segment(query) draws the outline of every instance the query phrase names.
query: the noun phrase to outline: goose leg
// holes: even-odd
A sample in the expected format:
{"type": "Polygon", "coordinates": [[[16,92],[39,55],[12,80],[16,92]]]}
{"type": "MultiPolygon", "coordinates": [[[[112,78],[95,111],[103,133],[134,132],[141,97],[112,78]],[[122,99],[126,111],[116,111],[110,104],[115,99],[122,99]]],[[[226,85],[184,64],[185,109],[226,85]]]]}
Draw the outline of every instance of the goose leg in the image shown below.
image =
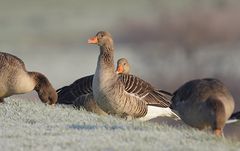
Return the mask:
{"type": "Polygon", "coordinates": [[[221,129],[216,129],[212,131],[214,132],[214,134],[218,137],[224,137],[223,130],[221,129]]]}

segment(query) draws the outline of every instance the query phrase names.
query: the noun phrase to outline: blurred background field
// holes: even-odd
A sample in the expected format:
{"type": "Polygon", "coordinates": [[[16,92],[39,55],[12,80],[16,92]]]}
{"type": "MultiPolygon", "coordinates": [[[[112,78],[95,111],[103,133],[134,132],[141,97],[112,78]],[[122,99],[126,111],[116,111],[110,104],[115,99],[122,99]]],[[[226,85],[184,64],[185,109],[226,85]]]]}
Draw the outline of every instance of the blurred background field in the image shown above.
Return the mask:
{"type": "MultiPolygon", "coordinates": [[[[156,87],[172,92],[185,82],[192,79],[208,77],[218,78],[225,83],[232,93],[236,102],[236,110],[240,108],[239,94],[240,68],[240,1],[236,0],[203,0],[199,1],[193,0],[148,0],[123,0],[119,1],[103,0],[99,1],[95,0],[86,1],[80,0],[44,0],[40,1],[24,0],[0,0],[0,51],[8,52],[16,55],[24,60],[28,70],[33,70],[41,72],[48,76],[55,88],[70,84],[75,80],[81,77],[94,73],[99,52],[98,47],[87,44],[87,39],[96,34],[97,31],[104,30],[111,32],[115,41],[115,60],[121,57],[126,57],[129,61],[131,65],[132,73],[151,83],[156,87]]],[[[226,126],[226,135],[235,138],[240,139],[240,123],[226,126]]]]}

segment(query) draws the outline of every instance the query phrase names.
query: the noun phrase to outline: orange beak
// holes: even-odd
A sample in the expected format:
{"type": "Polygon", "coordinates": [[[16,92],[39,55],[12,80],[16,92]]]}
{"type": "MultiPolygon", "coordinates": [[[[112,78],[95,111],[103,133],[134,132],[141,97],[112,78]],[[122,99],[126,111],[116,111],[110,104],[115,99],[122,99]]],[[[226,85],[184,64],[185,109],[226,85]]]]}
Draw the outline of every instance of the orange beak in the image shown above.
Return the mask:
{"type": "Polygon", "coordinates": [[[123,73],[124,70],[122,65],[119,65],[117,69],[117,75],[119,73],[123,73]]]}
{"type": "Polygon", "coordinates": [[[98,40],[96,36],[94,37],[93,37],[89,39],[88,40],[88,44],[97,44],[98,42],[98,40]]]}

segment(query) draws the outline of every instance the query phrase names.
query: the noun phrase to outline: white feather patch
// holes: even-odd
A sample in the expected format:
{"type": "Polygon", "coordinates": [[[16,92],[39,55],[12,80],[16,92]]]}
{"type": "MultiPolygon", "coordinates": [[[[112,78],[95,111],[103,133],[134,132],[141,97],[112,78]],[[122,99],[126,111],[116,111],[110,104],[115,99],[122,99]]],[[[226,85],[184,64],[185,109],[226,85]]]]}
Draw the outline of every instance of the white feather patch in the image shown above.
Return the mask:
{"type": "Polygon", "coordinates": [[[229,124],[234,123],[239,121],[239,119],[230,119],[226,121],[226,124],[229,124]]]}
{"type": "Polygon", "coordinates": [[[165,108],[153,106],[148,106],[148,110],[147,114],[143,117],[139,118],[139,120],[144,121],[145,121],[158,117],[171,117],[176,120],[179,120],[180,119],[178,115],[175,113],[169,108],[165,108]]]}

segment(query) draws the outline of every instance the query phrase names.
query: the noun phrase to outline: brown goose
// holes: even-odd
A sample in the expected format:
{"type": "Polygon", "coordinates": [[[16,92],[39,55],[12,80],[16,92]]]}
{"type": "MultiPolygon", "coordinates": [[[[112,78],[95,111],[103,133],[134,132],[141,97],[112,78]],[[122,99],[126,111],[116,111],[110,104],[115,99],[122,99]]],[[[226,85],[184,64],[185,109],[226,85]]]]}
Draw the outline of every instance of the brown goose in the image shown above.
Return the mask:
{"type": "Polygon", "coordinates": [[[174,92],[172,102],[171,108],[177,111],[183,121],[187,124],[193,127],[200,129],[211,128],[217,136],[223,136],[223,129],[227,120],[228,120],[232,113],[234,108],[234,101],[232,96],[228,89],[224,85],[223,83],[216,79],[196,79],[198,80],[193,80],[186,83],[174,92]]]}
{"type": "Polygon", "coordinates": [[[42,102],[50,104],[54,104],[57,100],[57,95],[54,88],[52,86],[48,79],[42,74],[37,72],[28,72],[26,69],[23,61],[17,57],[8,53],[0,52],[0,102],[4,102],[4,98],[8,97],[15,94],[20,94],[29,92],[33,90],[37,91],[38,95],[42,102]]]}
{"type": "MultiPolygon", "coordinates": [[[[101,115],[105,115],[106,113],[98,107],[94,99],[93,100],[92,89],[92,83],[93,75],[89,75],[91,76],[84,77],[75,81],[75,82],[68,86],[63,87],[57,90],[58,95],[58,99],[57,103],[62,104],[72,104],[76,106],[77,107],[82,107],[86,109],[88,111],[96,113],[101,115]]],[[[130,66],[127,60],[128,59],[122,58],[118,60],[117,65],[116,72],[119,74],[128,74],[130,69],[130,66]]]]}
{"type": "Polygon", "coordinates": [[[125,118],[142,118],[142,120],[147,120],[154,117],[159,116],[177,116],[168,108],[171,104],[170,100],[171,94],[162,90],[158,90],[153,88],[150,84],[139,78],[133,75],[128,74],[124,74],[118,75],[114,70],[114,52],[112,36],[107,32],[101,31],[96,34],[96,36],[88,40],[88,43],[93,44],[97,44],[100,48],[100,54],[98,60],[96,71],[93,78],[93,95],[99,107],[107,113],[110,114],[125,118]],[[150,106],[155,106],[154,110],[150,110],[150,106]],[[156,107],[158,107],[159,111],[156,111],[156,107]],[[149,112],[153,111],[153,115],[149,112]],[[166,109],[163,112],[164,107],[166,109]]]}

